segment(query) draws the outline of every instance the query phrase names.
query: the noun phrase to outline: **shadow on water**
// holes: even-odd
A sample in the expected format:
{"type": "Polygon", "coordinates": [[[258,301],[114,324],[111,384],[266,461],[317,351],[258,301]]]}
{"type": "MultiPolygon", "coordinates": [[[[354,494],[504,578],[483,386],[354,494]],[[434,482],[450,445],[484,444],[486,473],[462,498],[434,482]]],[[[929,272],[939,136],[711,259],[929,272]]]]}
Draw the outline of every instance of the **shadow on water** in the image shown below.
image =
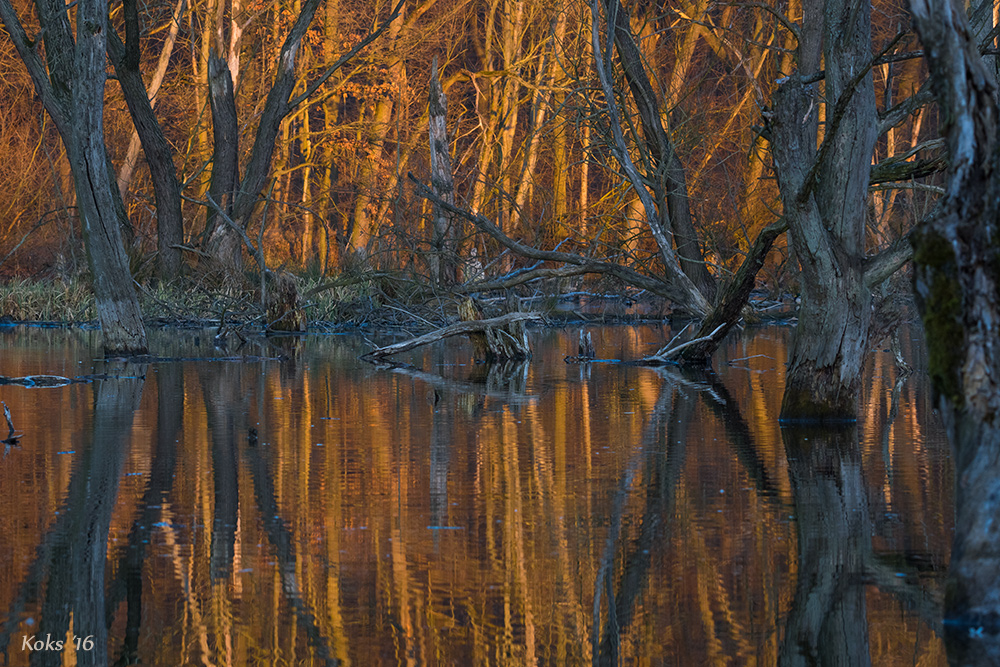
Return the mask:
{"type": "MultiPolygon", "coordinates": [[[[570,366],[561,361],[578,336],[547,331],[532,363],[490,367],[468,363],[460,347],[427,352],[418,364],[376,369],[357,361],[364,342],[348,338],[278,340],[286,361],[223,362],[169,363],[113,371],[121,378],[40,393],[22,387],[2,389],[26,438],[0,465],[0,524],[12,537],[0,545],[0,633],[4,664],[65,664],[67,651],[22,650],[23,635],[92,638],[93,651],[75,651],[76,664],[382,664],[622,665],[644,660],[669,664],[931,664],[943,661],[939,574],[947,559],[949,475],[939,437],[919,410],[924,390],[876,368],[862,424],[840,429],[779,428],[773,419],[781,387],[767,361],[783,357],[781,334],[744,340],[732,355],[752,360],[716,374],[604,364],[570,366]]],[[[637,358],[663,332],[625,328],[600,332],[597,343],[637,358]]]]}

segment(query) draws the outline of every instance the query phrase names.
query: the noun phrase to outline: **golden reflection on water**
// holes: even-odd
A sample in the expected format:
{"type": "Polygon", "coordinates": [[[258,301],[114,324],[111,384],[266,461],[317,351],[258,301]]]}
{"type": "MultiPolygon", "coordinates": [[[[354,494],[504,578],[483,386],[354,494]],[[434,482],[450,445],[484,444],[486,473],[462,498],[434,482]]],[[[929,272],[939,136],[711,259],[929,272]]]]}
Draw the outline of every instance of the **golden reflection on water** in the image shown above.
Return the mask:
{"type": "MultiPolygon", "coordinates": [[[[291,361],[161,363],[127,368],[92,361],[96,340],[90,332],[33,330],[5,333],[3,375],[107,373],[121,378],[46,390],[0,385],[24,439],[0,460],[0,640],[4,664],[110,664],[124,658],[146,665],[340,665],[806,664],[817,655],[867,656],[874,665],[943,663],[938,605],[950,541],[951,474],[943,435],[932,417],[923,376],[898,384],[891,354],[873,354],[859,425],[835,431],[782,430],[777,423],[788,330],[769,328],[745,332],[726,349],[713,376],[612,364],[568,365],[562,357],[575,353],[576,329],[536,331],[532,365],[490,371],[471,362],[464,342],[413,354],[414,368],[379,369],[357,361],[365,346],[355,337],[312,337],[298,343],[291,361]],[[69,629],[101,644],[89,652],[66,646],[62,652],[22,651],[24,637],[64,636],[69,629]]],[[[659,327],[594,329],[594,342],[601,357],[634,359],[655,350],[668,333],[659,327]]],[[[216,355],[208,334],[166,332],[159,349],[172,356],[216,355]]],[[[921,364],[917,346],[905,345],[910,363],[921,364]]],[[[252,354],[274,355],[266,342],[252,354]]]]}

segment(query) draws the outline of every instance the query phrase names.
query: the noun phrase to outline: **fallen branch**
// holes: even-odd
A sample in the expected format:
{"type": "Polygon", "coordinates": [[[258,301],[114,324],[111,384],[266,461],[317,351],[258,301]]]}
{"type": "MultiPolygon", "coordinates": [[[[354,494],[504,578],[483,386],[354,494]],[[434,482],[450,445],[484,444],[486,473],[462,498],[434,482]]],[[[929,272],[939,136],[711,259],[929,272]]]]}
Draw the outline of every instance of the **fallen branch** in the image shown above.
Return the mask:
{"type": "Polygon", "coordinates": [[[366,360],[375,361],[453,336],[484,332],[488,330],[506,326],[515,322],[534,321],[539,321],[543,319],[541,314],[536,312],[515,312],[501,316],[482,320],[464,321],[456,323],[405,341],[376,349],[362,356],[366,360]]]}
{"type": "Polygon", "coordinates": [[[641,361],[646,364],[654,364],[667,363],[685,349],[698,344],[713,341],[718,333],[727,327],[727,323],[720,324],[709,334],[678,345],[674,347],[669,347],[660,351],[656,354],[642,359],[641,361]]]}
{"type": "MultiPolygon", "coordinates": [[[[537,260],[559,262],[577,267],[575,271],[564,270],[560,275],[577,275],[588,273],[610,275],[632,285],[668,299],[679,309],[699,318],[705,317],[709,311],[709,306],[703,298],[693,303],[687,291],[670,282],[657,279],[616,263],[591,259],[572,253],[542,250],[510,238],[491,221],[480,214],[475,214],[444,201],[412,174],[408,172],[408,177],[414,184],[418,195],[445,210],[469,221],[480,230],[520,256],[537,260]]],[[[476,289],[483,289],[480,284],[476,289]]]]}
{"type": "MultiPolygon", "coordinates": [[[[32,375],[30,376],[14,377],[0,376],[0,385],[20,385],[26,387],[59,387],[80,381],[62,376],[50,375],[32,375]]],[[[8,424],[10,424],[9,410],[4,406],[8,424]]]]}

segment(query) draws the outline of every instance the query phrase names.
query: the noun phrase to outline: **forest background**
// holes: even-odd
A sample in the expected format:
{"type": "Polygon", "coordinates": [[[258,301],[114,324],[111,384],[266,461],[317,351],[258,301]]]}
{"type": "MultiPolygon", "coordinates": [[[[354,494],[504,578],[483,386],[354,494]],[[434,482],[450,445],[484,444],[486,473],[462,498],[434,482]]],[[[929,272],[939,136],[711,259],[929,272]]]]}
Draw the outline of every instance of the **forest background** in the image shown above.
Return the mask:
{"type": "MultiPolygon", "coordinates": [[[[662,260],[641,202],[614,155],[615,143],[593,56],[590,7],[585,4],[518,0],[404,2],[383,33],[313,91],[326,69],[389,16],[393,8],[383,2],[327,0],[310,23],[297,52],[293,98],[311,92],[279,124],[271,167],[246,229],[248,240],[257,241],[267,267],[283,267],[320,285],[323,278],[369,273],[368,292],[337,290],[337,303],[359,297],[402,298],[407,279],[433,283],[434,206],[416,194],[406,172],[430,182],[428,95],[434,58],[445,95],[456,200],[461,207],[495,222],[507,235],[535,248],[571,252],[662,275],[662,260]]],[[[629,5],[630,22],[670,140],[683,169],[683,190],[708,268],[722,280],[736,270],[760,232],[780,217],[781,206],[766,122],[777,81],[793,72],[802,7],[794,0],[788,4],[692,2],[629,5]]],[[[208,76],[215,54],[230,72],[236,109],[239,170],[248,164],[284,41],[302,12],[302,2],[183,1],[138,6],[140,62],[150,99],[172,153],[182,195],[183,237],[169,247],[183,256],[188,278],[217,293],[225,281],[212,267],[219,252],[205,253],[215,219],[211,190],[214,144],[208,76]]],[[[78,278],[87,271],[70,164],[56,128],[46,114],[10,38],[0,41],[0,95],[6,105],[1,124],[0,275],[57,281],[68,292],[65,312],[31,313],[23,293],[9,292],[0,310],[14,317],[93,318],[78,278]]],[[[890,167],[932,164],[943,148],[929,95],[919,95],[927,74],[904,2],[877,2],[872,13],[873,82],[882,126],[872,161],[890,167]]],[[[111,79],[105,89],[105,138],[130,223],[123,236],[132,274],[140,284],[152,284],[157,272],[157,210],[152,179],[119,83],[111,79]]],[[[871,180],[865,244],[869,254],[888,247],[929,211],[940,189],[926,170],[914,168],[871,180]]],[[[451,217],[458,277],[468,283],[536,265],[536,260],[519,257],[460,217],[451,217]]],[[[611,70],[629,153],[650,173],[639,110],[620,66],[611,70]]],[[[779,237],[757,281],[775,296],[796,288],[797,262],[779,237]]],[[[38,34],[28,2],[14,3],[29,35],[38,34]]],[[[111,5],[110,24],[125,34],[122,6],[111,5]]],[[[582,278],[561,281],[551,290],[581,288],[582,278]]],[[[345,317],[344,309],[314,313],[317,319],[345,317]]],[[[160,269],[160,277],[176,282],[178,271],[160,269]]]]}

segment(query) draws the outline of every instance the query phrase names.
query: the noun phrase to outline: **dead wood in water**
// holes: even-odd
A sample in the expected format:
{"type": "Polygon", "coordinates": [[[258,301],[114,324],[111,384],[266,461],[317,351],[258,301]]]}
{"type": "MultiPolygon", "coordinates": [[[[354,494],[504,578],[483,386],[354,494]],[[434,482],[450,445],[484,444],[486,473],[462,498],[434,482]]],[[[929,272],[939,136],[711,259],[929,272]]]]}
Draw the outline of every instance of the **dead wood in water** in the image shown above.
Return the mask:
{"type": "MultiPolygon", "coordinates": [[[[458,335],[482,334],[500,341],[505,341],[504,345],[512,345],[513,335],[504,329],[514,324],[522,324],[527,321],[542,321],[542,314],[534,312],[514,312],[501,316],[487,319],[459,322],[411,339],[373,350],[362,357],[367,360],[375,361],[431,343],[458,335]]],[[[523,343],[523,349],[527,351],[527,344],[525,340],[517,343],[523,343]]],[[[503,358],[496,358],[493,360],[506,360],[503,358]]],[[[515,359],[515,357],[506,357],[506,359],[515,359]]],[[[507,349],[502,347],[497,350],[507,349]]]]}
{"type": "Polygon", "coordinates": [[[0,442],[8,446],[8,450],[11,445],[18,445],[20,434],[17,433],[13,425],[10,411],[6,403],[2,403],[4,415],[8,428],[8,436],[0,442]]]}

